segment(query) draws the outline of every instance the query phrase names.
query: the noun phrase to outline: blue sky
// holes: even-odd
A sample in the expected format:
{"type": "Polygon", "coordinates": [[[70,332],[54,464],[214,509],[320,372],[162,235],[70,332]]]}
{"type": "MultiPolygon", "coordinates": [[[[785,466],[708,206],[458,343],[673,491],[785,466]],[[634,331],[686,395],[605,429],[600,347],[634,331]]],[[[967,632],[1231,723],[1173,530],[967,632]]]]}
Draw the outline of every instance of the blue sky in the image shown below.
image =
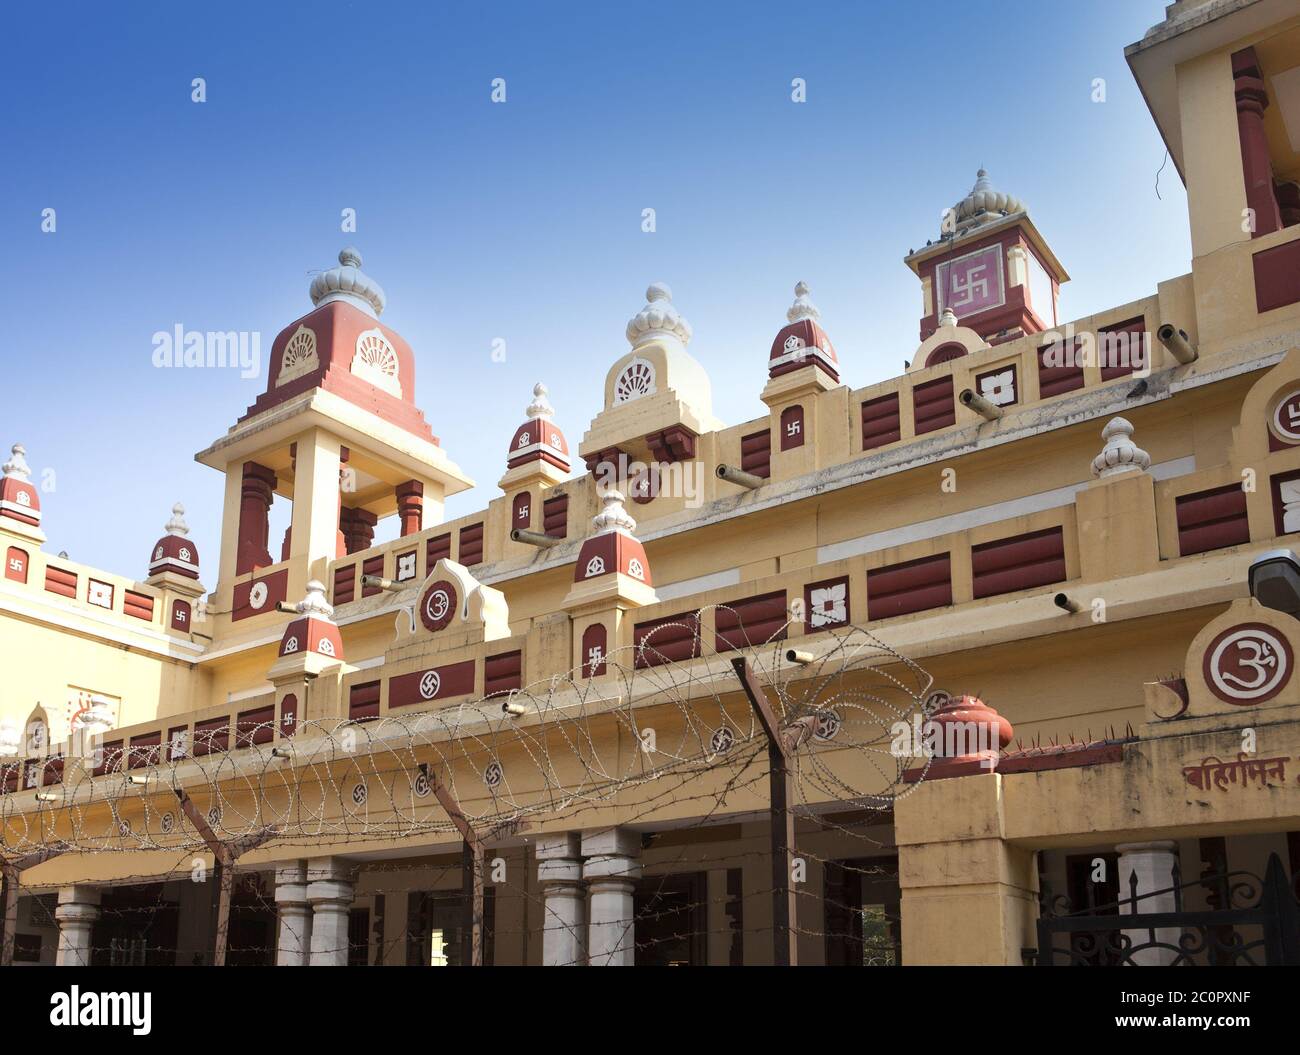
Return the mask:
{"type": "MultiPolygon", "coordinates": [[[[450,517],[487,505],[535,380],[547,381],[560,425],[575,447],[601,404],[604,372],[628,348],[622,331],[651,281],[667,281],[696,334],[690,349],[712,374],[715,414],[729,424],[758,416],[768,348],[800,279],[807,280],[853,387],[894,376],[917,347],[920,289],[901,257],[936,233],[941,211],[964,195],[982,164],[998,187],[1019,195],[1072,277],[1062,293],[1065,320],[1153,293],[1157,282],[1190,270],[1185,194],[1171,163],[1155,182],[1165,151],[1123,60],[1123,49],[1163,16],[1164,0],[1018,0],[846,3],[473,4],[263,3],[37,5],[11,8],[0,47],[6,191],[0,197],[0,298],[7,323],[0,443],[25,442],[33,470],[53,473],[55,489],[43,497],[49,551],[141,578],[173,500],[185,502],[209,586],[214,586],[223,480],[191,457],[224,432],[266,386],[235,371],[154,369],[151,335],[174,328],[261,331],[264,357],[276,332],[309,309],[309,278],[352,242],[389,296],[385,320],[417,351],[417,400],[449,453],[480,485],[448,504],[450,517]],[[340,233],[342,209],[356,209],[357,233],[340,233]],[[791,102],[792,78],[807,80],[807,103],[791,102]],[[490,102],[495,77],[506,78],[507,103],[490,102]],[[206,78],[207,102],[191,102],[193,78],[206,78]],[[642,209],[656,209],[656,233],[641,232],[642,209]],[[1106,102],[1091,101],[1093,78],[1106,79],[1106,102]],[[45,208],[56,209],[57,231],[40,231],[45,208]],[[492,361],[495,338],[506,340],[506,362],[492,361]]],[[[277,546],[285,511],[272,518],[277,546]]]]}

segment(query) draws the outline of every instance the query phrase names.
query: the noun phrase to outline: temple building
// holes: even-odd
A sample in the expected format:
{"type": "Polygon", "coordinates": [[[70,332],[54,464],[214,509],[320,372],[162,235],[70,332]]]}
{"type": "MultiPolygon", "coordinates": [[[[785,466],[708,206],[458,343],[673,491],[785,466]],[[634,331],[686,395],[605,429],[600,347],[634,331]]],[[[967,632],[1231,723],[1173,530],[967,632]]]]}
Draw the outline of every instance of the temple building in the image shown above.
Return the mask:
{"type": "Polygon", "coordinates": [[[225,478],[219,548],[199,554],[180,503],[113,573],[49,552],[29,448],[14,443],[0,482],[0,664],[0,853],[4,963],[354,965],[927,964],[1300,962],[1300,676],[1300,224],[1300,14],[1289,0],[1178,0],[1125,56],[1187,193],[1192,269],[1082,319],[1060,312],[1067,273],[1009,171],[953,170],[951,207],[902,259],[917,279],[918,332],[902,374],[861,384],[854,348],[832,343],[837,309],[792,273],[793,301],[772,303],[772,340],[730,384],[750,384],[767,412],[740,424],[719,421],[688,314],[709,292],[652,283],[607,351],[603,409],[587,424],[566,418],[563,390],[520,391],[518,428],[497,438],[436,436],[437,409],[415,406],[415,375],[446,350],[412,347],[394,330],[378,262],[349,247],[309,285],[310,308],[274,338],[265,392],[196,458],[225,478]],[[448,520],[445,499],[474,487],[453,456],[476,441],[501,445],[501,476],[472,513],[448,520]],[[1257,876],[1257,902],[1238,905],[1236,875],[1257,876]],[[293,509],[284,537],[269,534],[273,502],[293,509]],[[900,731],[938,732],[937,743],[899,745],[900,731]],[[791,809],[773,809],[782,776],[791,809]]]}

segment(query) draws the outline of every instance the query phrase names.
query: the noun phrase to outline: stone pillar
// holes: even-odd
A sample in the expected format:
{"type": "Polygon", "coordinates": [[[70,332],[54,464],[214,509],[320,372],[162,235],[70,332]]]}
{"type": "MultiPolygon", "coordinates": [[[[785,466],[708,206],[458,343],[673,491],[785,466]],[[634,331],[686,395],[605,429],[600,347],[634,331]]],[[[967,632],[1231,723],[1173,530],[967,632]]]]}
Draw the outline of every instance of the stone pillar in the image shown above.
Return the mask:
{"type": "Polygon", "coordinates": [[[536,845],[538,879],[543,891],[543,933],[542,966],[581,966],[586,961],[587,933],[586,891],[582,879],[582,864],[578,834],[568,833],[540,838],[536,845]]]}
{"type": "Polygon", "coordinates": [[[640,835],[622,827],[583,833],[580,850],[586,859],[582,875],[588,882],[590,892],[588,941],[589,961],[592,966],[633,966],[635,953],[633,896],[636,881],[641,875],[640,852],[640,835]]]}
{"type": "Polygon", "coordinates": [[[1264,112],[1270,102],[1254,48],[1247,48],[1231,56],[1240,145],[1247,204],[1256,217],[1252,238],[1281,229],[1280,212],[1273,183],[1273,173],[1264,121],[1264,112]]]}
{"type": "Polygon", "coordinates": [[[422,520],[424,486],[419,480],[408,480],[396,487],[395,491],[401,525],[401,537],[417,533],[421,530],[422,520]]]}
{"type": "Polygon", "coordinates": [[[62,888],[59,892],[55,916],[59,926],[56,966],[89,966],[91,957],[91,940],[93,925],[100,917],[101,890],[95,887],[81,884],[62,888]]]}
{"type": "Polygon", "coordinates": [[[278,913],[276,966],[308,966],[311,949],[313,909],[308,897],[305,862],[299,862],[275,869],[275,897],[278,913]]]}
{"type": "Polygon", "coordinates": [[[906,965],[1017,966],[1023,964],[1022,949],[1036,945],[1035,923],[1038,917],[1038,885],[1035,851],[1005,840],[1004,776],[975,769],[970,775],[920,781],[895,803],[895,839],[899,849],[899,881],[901,890],[902,962],[906,965]]]}
{"type": "Polygon", "coordinates": [[[237,552],[236,574],[242,574],[273,563],[268,550],[269,512],[276,483],[276,474],[273,470],[254,462],[244,462],[241,492],[237,552]]]}
{"type": "Polygon", "coordinates": [[[336,858],[323,858],[306,862],[305,874],[307,899],[312,909],[309,966],[346,966],[348,959],[348,915],[353,899],[353,885],[350,868],[346,862],[336,858]]]}
{"type": "MultiPolygon", "coordinates": [[[[1145,914],[1176,911],[1176,897],[1173,891],[1176,844],[1170,840],[1116,845],[1116,849],[1120,855],[1118,867],[1120,914],[1145,914]],[[1137,898],[1136,905],[1129,902],[1135,891],[1137,898]],[[1156,891],[1167,891],[1154,896],[1146,896],[1156,891]]],[[[1128,961],[1134,965],[1170,965],[1177,957],[1177,950],[1182,931],[1177,927],[1141,930],[1125,931],[1134,948],[1155,942],[1172,948],[1153,947],[1135,952],[1128,961]]]]}

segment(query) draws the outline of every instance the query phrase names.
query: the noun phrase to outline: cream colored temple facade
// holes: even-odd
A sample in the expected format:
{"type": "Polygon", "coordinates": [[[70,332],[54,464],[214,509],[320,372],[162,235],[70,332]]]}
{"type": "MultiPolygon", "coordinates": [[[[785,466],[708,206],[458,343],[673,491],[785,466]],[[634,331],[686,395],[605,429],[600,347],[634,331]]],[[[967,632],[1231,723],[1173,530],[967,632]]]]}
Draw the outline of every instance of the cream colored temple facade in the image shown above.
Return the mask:
{"type": "MultiPolygon", "coordinates": [[[[17,446],[0,485],[0,663],[5,668],[0,809],[14,963],[210,963],[215,884],[175,790],[186,790],[220,838],[283,826],[239,857],[230,926],[231,962],[414,964],[457,962],[462,845],[429,785],[440,778],[473,816],[527,816],[487,834],[489,963],[771,963],[772,901],[764,753],[731,796],[706,757],[726,753],[718,738],[678,776],[632,781],[579,807],[558,801],[584,780],[577,748],[556,745],[546,777],[502,723],[539,729],[534,687],[582,700],[592,754],[623,767],[642,745],[592,703],[592,691],[665,730],[683,711],[654,689],[654,676],[702,671],[692,705],[700,715],[746,713],[739,685],[715,674],[746,653],[769,681],[797,684],[802,663],[761,644],[774,637],[821,660],[852,626],[865,628],[955,696],[977,696],[1016,731],[976,757],[891,767],[885,743],[839,742],[832,727],[798,750],[850,789],[837,797],[804,775],[796,831],[799,962],[1017,964],[1046,956],[1037,924],[1059,895],[1077,912],[1139,893],[1142,912],[1214,909],[1203,887],[1170,893],[1204,873],[1300,868],[1300,622],[1250,581],[1250,567],[1300,532],[1300,14],[1288,0],[1181,0],[1126,56],[1188,193],[1192,268],[1088,318],[1057,315],[1064,270],[1022,202],[984,174],[907,263],[920,283],[920,337],[905,374],[852,388],[853,352],[832,347],[833,306],[823,316],[803,283],[752,381],[768,412],[739,425],[719,422],[682,307],[704,293],[652,285],[605,380],[604,407],[572,449],[540,385],[505,456],[498,492],[473,514],[445,521],[444,499],[471,486],[413,403],[415,352],[382,321],[386,297],[351,248],[311,285],[312,309],[275,339],[266,393],[197,459],[226,477],[220,552],[198,554],[178,507],[139,578],[81,565],[44,548],[38,486],[17,446]],[[366,739],[433,715],[460,743],[434,750],[366,739]],[[362,737],[355,755],[311,753],[352,728],[362,737]],[[268,508],[293,502],[286,538],[268,538],[268,508]],[[373,545],[376,523],[399,517],[396,539],[373,545]]],[[[1106,961],[1061,935],[1062,958],[1106,961]]],[[[1144,953],[1146,963],[1174,960],[1167,943],[1144,953]]],[[[1125,242],[1122,218],[1096,236],[1125,242]]]]}

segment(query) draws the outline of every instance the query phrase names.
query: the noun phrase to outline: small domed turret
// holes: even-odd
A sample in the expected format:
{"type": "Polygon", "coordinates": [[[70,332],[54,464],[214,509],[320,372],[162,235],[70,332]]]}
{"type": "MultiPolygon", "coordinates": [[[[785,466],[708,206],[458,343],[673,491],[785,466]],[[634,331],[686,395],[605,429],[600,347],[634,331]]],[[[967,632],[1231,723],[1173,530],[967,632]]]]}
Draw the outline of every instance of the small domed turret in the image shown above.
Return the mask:
{"type": "Polygon", "coordinates": [[[299,615],[286,626],[283,634],[279,655],[283,657],[311,651],[332,660],[343,660],[343,646],[339,629],[333,620],[333,608],[326,598],[326,588],[318,579],[307,582],[305,596],[295,607],[299,615]]]}
{"type": "Polygon", "coordinates": [[[567,442],[562,432],[551,420],[554,410],[547,398],[548,390],[545,384],[539,382],[533,386],[533,399],[526,409],[527,420],[517,429],[512,438],[508,454],[507,469],[535,462],[546,462],[567,474],[570,470],[570,460],[567,442]]]}
{"type": "Polygon", "coordinates": [[[769,358],[769,377],[774,378],[815,363],[834,380],[838,381],[838,360],[831,341],[819,324],[820,312],[810,298],[810,288],[807,283],[800,281],[795,285],[795,301],[787,312],[788,325],[779,331],[772,343],[769,358]]]}
{"type": "Polygon", "coordinates": [[[154,546],[148,568],[150,577],[164,571],[194,579],[199,579],[199,558],[197,549],[188,538],[189,529],[184,517],[184,506],[179,502],[173,505],[171,517],[165,526],[165,534],[154,546]]]}
{"type": "Polygon", "coordinates": [[[14,444],[11,449],[11,456],[0,468],[3,473],[0,483],[0,516],[31,527],[38,527],[41,519],[40,501],[37,489],[30,481],[31,471],[25,459],[25,447],[21,444],[14,444]]]}
{"type": "Polygon", "coordinates": [[[574,581],[583,582],[605,575],[620,573],[647,586],[652,586],[649,563],[642,545],[632,534],[637,524],[624,507],[624,497],[618,490],[608,490],[602,497],[603,508],[592,520],[593,534],[584,541],[576,563],[574,581]]]}

